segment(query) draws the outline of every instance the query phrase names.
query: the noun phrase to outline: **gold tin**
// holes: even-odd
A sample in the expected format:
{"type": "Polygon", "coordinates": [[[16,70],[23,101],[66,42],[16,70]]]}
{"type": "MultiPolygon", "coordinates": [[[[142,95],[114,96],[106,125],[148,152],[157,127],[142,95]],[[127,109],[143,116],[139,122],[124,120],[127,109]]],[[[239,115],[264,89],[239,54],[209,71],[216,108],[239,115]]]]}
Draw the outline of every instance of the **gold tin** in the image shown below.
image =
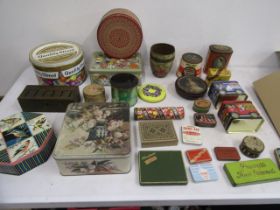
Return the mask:
{"type": "Polygon", "coordinates": [[[86,78],[85,63],[81,47],[77,44],[72,42],[61,41],[52,42],[43,44],[36,47],[30,51],[29,55],[29,59],[31,63],[34,68],[35,73],[40,85],[57,85],[78,86],[83,83],[86,78]]]}
{"type": "Polygon", "coordinates": [[[101,85],[95,84],[92,84],[85,86],[83,90],[83,94],[85,101],[86,102],[90,102],[101,103],[106,101],[105,92],[105,90],[103,86],[101,85]]]}

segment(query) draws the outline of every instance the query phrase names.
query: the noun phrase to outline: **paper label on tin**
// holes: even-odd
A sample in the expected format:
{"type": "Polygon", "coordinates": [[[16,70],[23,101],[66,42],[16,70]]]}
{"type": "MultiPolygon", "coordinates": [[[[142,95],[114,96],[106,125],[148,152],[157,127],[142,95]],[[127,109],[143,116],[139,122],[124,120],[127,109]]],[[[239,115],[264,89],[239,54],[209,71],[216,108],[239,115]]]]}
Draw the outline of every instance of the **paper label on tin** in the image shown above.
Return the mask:
{"type": "Polygon", "coordinates": [[[37,77],[48,79],[58,79],[59,77],[59,73],[57,72],[46,72],[35,69],[35,74],[36,72],[37,77]]]}
{"type": "Polygon", "coordinates": [[[64,76],[62,77],[69,77],[78,73],[84,68],[85,63],[84,58],[79,64],[69,69],[63,71],[60,73],[64,76]]]}

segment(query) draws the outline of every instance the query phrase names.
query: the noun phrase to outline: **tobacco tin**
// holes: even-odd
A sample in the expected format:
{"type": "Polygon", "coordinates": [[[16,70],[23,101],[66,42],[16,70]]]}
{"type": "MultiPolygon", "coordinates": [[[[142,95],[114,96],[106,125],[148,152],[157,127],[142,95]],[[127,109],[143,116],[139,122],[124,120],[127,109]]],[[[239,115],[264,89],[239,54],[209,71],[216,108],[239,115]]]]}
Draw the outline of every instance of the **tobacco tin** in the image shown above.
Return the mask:
{"type": "Polygon", "coordinates": [[[197,113],[195,113],[194,116],[194,122],[196,126],[203,127],[215,127],[217,123],[216,119],[215,118],[214,114],[197,113]]]}
{"type": "Polygon", "coordinates": [[[187,150],[186,153],[186,155],[191,165],[192,164],[204,162],[208,162],[212,160],[212,159],[207,149],[205,148],[201,148],[199,149],[187,150]]]}
{"type": "Polygon", "coordinates": [[[217,159],[221,161],[238,161],[240,160],[240,156],[236,148],[234,147],[215,147],[214,150],[215,154],[217,159]]]}

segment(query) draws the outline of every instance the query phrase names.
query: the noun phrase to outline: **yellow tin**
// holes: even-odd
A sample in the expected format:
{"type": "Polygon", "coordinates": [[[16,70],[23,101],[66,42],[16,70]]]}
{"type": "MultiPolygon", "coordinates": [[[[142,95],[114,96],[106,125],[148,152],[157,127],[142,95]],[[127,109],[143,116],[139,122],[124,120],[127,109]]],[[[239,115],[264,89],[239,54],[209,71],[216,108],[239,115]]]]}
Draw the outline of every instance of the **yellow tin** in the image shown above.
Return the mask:
{"type": "Polygon", "coordinates": [[[208,71],[208,72],[207,76],[206,81],[208,85],[212,85],[210,84],[214,81],[229,81],[231,77],[231,71],[227,69],[211,68],[208,71]]]}

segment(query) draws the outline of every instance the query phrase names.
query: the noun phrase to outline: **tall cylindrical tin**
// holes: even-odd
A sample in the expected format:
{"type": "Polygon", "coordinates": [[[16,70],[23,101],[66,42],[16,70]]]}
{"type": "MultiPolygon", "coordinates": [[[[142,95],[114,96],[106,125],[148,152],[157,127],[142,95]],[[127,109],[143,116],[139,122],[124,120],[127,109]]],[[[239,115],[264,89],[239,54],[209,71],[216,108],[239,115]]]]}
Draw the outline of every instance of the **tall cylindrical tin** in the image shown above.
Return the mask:
{"type": "Polygon", "coordinates": [[[215,68],[222,69],[226,68],[228,64],[230,59],[233,52],[232,48],[228,46],[224,45],[210,45],[209,48],[208,55],[207,57],[205,66],[203,71],[207,74],[209,69],[210,68],[215,68]]]}
{"type": "Polygon", "coordinates": [[[181,76],[185,76],[189,75],[190,71],[192,71],[193,68],[194,70],[194,76],[195,76],[199,77],[201,74],[202,62],[203,58],[199,55],[194,53],[186,53],[182,55],[181,61],[176,74],[179,78],[181,76]]]}

